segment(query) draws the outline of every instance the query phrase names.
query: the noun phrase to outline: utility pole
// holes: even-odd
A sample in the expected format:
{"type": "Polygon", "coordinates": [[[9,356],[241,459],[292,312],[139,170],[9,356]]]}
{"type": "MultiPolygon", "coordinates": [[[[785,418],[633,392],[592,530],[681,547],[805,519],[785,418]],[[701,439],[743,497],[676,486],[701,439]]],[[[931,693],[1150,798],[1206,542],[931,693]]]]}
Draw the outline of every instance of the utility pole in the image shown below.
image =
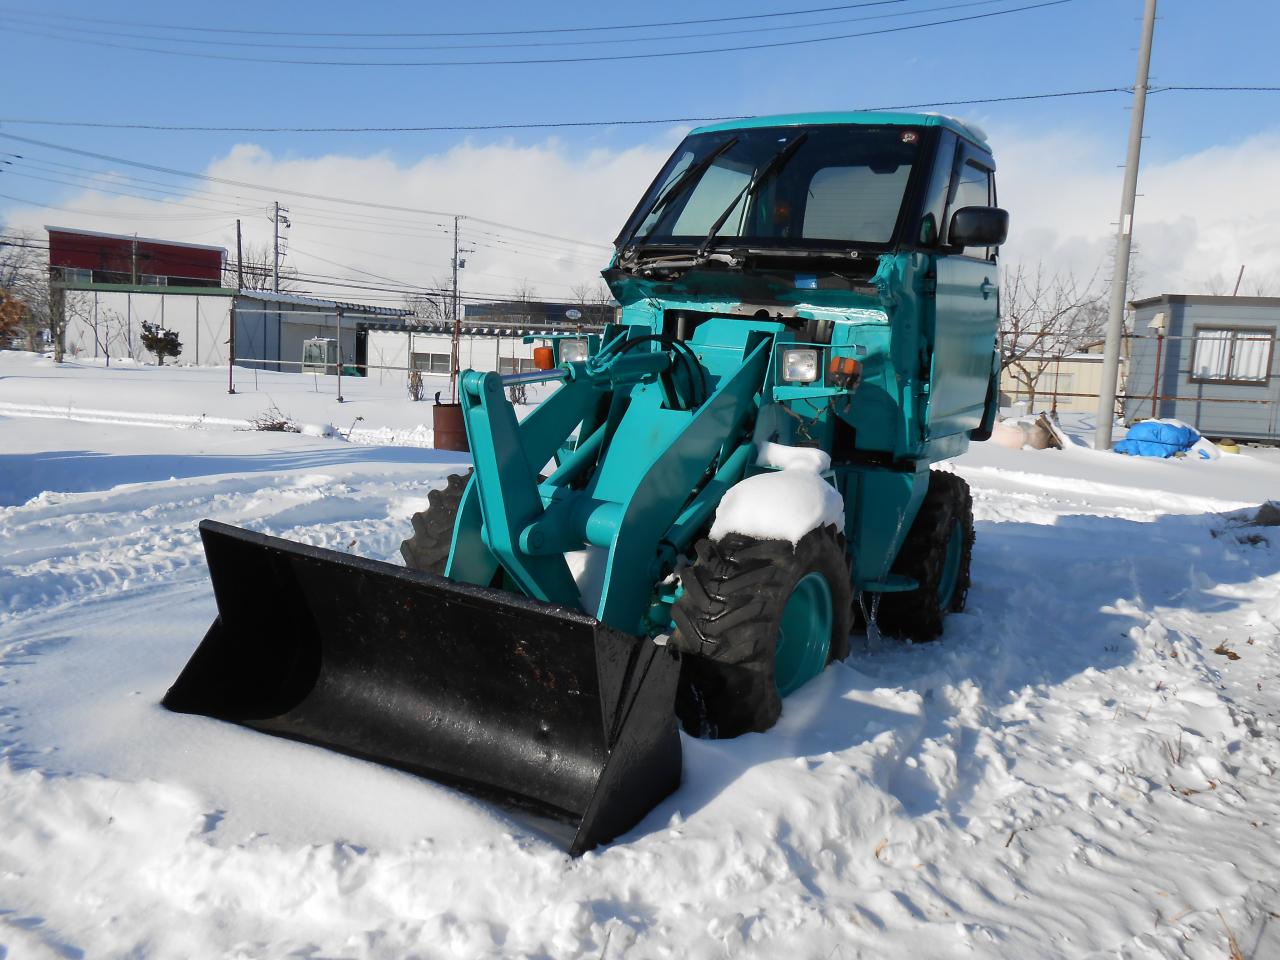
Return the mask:
{"type": "Polygon", "coordinates": [[[237,316],[236,308],[238,299],[243,290],[243,262],[241,221],[237,217],[236,224],[237,295],[231,298],[231,306],[229,310],[228,371],[228,394],[235,394],[234,381],[235,339],[237,316]]]}
{"type": "Polygon", "coordinates": [[[453,324],[451,348],[450,377],[450,390],[451,402],[458,403],[457,388],[457,379],[459,374],[460,354],[460,322],[458,281],[459,259],[459,224],[461,217],[456,214],[453,219],[452,297],[452,314],[453,324]]]}
{"type": "Polygon", "coordinates": [[[1111,445],[1122,333],[1126,301],[1136,190],[1157,0],[1145,0],[1143,31],[1139,53],[1119,222],[1116,241],[1107,332],[1095,438],[1095,449],[1108,450],[1111,445]]]}
{"type": "Polygon", "coordinates": [[[237,271],[237,292],[243,291],[243,263],[242,244],[241,221],[237,217],[236,224],[236,249],[237,271]]]}
{"type": "MultiPolygon", "coordinates": [[[[280,244],[280,225],[290,228],[291,224],[287,216],[288,208],[281,208],[279,202],[275,201],[272,218],[273,224],[273,292],[278,295],[280,291],[279,284],[280,244]]],[[[279,301],[277,296],[277,372],[281,370],[282,350],[282,315],[279,309],[279,301]]],[[[264,335],[264,353],[265,351],[265,333],[264,335]]]]}
{"type": "Polygon", "coordinates": [[[279,236],[280,206],[277,200],[274,204],[273,221],[273,292],[279,293],[279,236]]]}

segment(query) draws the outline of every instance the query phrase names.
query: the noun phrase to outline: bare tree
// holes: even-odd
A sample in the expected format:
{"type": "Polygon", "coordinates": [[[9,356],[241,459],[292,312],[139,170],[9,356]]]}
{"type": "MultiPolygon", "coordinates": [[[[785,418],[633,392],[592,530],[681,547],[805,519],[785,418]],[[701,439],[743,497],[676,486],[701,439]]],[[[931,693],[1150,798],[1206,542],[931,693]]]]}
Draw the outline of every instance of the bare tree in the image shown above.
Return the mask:
{"type": "Polygon", "coordinates": [[[1207,293],[1212,296],[1218,296],[1227,295],[1230,291],[1230,287],[1224,275],[1220,272],[1215,272],[1206,279],[1205,284],[1205,288],[1207,293]]]}
{"type": "Polygon", "coordinates": [[[1006,370],[1027,395],[1030,406],[1034,406],[1041,378],[1067,355],[1080,351],[1102,340],[1106,329],[1106,307],[1093,279],[1081,284],[1073,275],[1049,275],[1041,264],[1032,272],[1021,266],[1005,273],[1001,293],[1000,339],[1002,372],[1006,370]]]}
{"type": "Polygon", "coordinates": [[[612,319],[612,293],[604,282],[598,278],[592,281],[575,284],[570,288],[574,301],[582,312],[586,323],[606,323],[612,319]]]}
{"type": "Polygon", "coordinates": [[[1204,288],[1210,296],[1225,296],[1239,294],[1245,296],[1265,297],[1273,295],[1280,287],[1276,275],[1252,276],[1242,267],[1241,273],[1237,273],[1235,279],[1229,279],[1220,272],[1215,272],[1204,281],[1204,288]]]}
{"type": "Polygon", "coordinates": [[[6,290],[0,288],[0,342],[7,342],[17,333],[26,317],[26,306],[22,301],[13,296],[6,290]]]}
{"type": "Polygon", "coordinates": [[[9,320],[10,332],[25,335],[26,349],[34,351],[41,331],[54,327],[52,294],[49,278],[47,252],[33,235],[24,233],[7,234],[0,246],[0,300],[6,304],[5,313],[9,320]]]}
{"type": "Polygon", "coordinates": [[[533,318],[532,304],[539,298],[535,289],[526,278],[519,282],[512,291],[511,298],[515,313],[509,318],[516,321],[532,322],[533,318]]]}
{"type": "Polygon", "coordinates": [[[452,294],[450,281],[436,277],[424,291],[405,295],[403,301],[405,308],[411,310],[415,319],[424,320],[449,320],[452,307],[452,294]]]}
{"type": "Polygon", "coordinates": [[[1260,297],[1271,297],[1275,296],[1280,285],[1275,274],[1256,279],[1252,279],[1245,286],[1251,296],[1260,297]]]}
{"type": "MultiPolygon", "coordinates": [[[[273,273],[274,257],[272,246],[266,242],[244,244],[240,265],[243,275],[243,290],[254,292],[273,291],[274,277],[273,273]]],[[[282,263],[280,267],[280,290],[285,291],[295,289],[297,285],[297,269],[282,263]]],[[[234,260],[228,260],[224,268],[224,285],[234,289],[239,281],[240,273],[234,260]]]]}

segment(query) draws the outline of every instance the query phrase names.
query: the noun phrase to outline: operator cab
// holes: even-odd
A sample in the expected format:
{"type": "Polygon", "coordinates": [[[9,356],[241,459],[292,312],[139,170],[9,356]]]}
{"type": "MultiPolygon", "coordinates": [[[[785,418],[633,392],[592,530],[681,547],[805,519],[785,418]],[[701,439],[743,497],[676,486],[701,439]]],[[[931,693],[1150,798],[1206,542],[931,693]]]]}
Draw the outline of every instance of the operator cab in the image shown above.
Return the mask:
{"type": "Polygon", "coordinates": [[[654,280],[678,279],[691,270],[741,269],[787,274],[787,287],[859,291],[876,271],[878,255],[908,248],[992,258],[1007,229],[1007,215],[995,208],[994,164],[989,151],[969,129],[945,118],[914,116],[915,123],[885,122],[876,114],[838,115],[843,122],[810,123],[805,117],[755,121],[758,125],[695,130],[675,151],[619,233],[612,272],[654,280]]]}

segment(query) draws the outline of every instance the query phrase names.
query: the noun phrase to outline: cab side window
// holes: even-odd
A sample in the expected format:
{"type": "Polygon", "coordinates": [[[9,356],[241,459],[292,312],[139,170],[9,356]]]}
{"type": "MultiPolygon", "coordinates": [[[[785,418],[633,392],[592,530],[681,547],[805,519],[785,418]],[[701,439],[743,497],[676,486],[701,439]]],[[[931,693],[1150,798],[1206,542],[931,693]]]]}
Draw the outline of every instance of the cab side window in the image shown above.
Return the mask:
{"type": "Polygon", "coordinates": [[[924,246],[935,246],[942,240],[942,234],[940,228],[944,221],[955,162],[957,139],[954,133],[943,130],[923,203],[921,219],[916,241],[924,246]]]}
{"type": "MultiPolygon", "coordinates": [[[[953,180],[952,199],[948,206],[947,230],[950,230],[950,217],[954,216],[955,211],[965,207],[978,206],[982,207],[995,205],[994,181],[992,171],[980,163],[970,155],[965,157],[958,165],[953,180]]],[[[995,248],[983,247],[968,247],[960,251],[961,255],[982,259],[992,259],[995,248]]]]}

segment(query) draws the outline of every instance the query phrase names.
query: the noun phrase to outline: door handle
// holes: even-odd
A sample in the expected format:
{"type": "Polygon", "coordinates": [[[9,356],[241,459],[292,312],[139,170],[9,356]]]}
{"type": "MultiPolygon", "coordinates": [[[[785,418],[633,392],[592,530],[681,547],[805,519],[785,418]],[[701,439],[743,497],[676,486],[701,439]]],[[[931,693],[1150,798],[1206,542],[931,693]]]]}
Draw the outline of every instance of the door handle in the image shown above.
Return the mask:
{"type": "Polygon", "coordinates": [[[979,288],[984,300],[989,298],[992,293],[996,291],[997,287],[987,278],[985,278],[979,288]]]}

